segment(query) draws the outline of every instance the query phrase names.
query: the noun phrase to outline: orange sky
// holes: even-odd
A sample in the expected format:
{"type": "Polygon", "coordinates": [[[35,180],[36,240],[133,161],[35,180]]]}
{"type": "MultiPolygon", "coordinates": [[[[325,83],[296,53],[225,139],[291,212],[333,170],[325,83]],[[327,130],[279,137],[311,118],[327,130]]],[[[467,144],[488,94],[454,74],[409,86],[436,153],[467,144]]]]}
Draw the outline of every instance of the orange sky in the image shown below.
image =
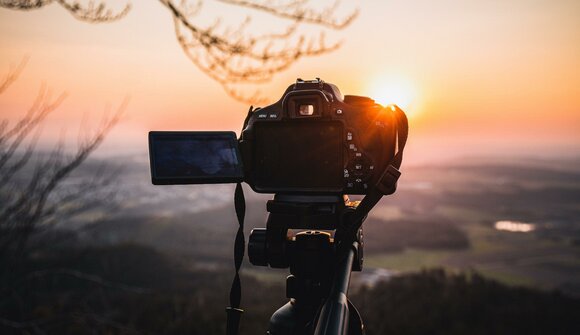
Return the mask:
{"type": "MultiPolygon", "coordinates": [[[[275,101],[296,77],[309,78],[319,77],[336,84],[346,94],[370,95],[382,102],[392,101],[404,105],[411,116],[411,141],[406,159],[412,162],[421,162],[436,158],[494,153],[507,156],[517,153],[529,155],[559,154],[577,157],[580,151],[580,1],[413,1],[362,1],[357,2],[361,12],[357,20],[344,31],[331,34],[331,38],[344,41],[342,49],[324,56],[302,60],[278,75],[263,91],[275,101]]],[[[126,119],[115,130],[101,150],[101,154],[146,150],[146,131],[153,129],[205,130],[212,129],[239,130],[247,107],[224,94],[220,86],[199,71],[184,55],[175,38],[171,15],[155,0],[133,0],[133,10],[122,21],[96,25],[79,22],[58,6],[52,5],[38,11],[22,12],[0,9],[0,68],[3,72],[27,54],[31,57],[18,82],[0,97],[0,117],[12,120],[30,105],[41,83],[45,82],[55,94],[64,91],[69,93],[67,100],[49,119],[44,132],[49,137],[64,130],[74,140],[83,114],[97,120],[107,104],[119,104],[127,94],[131,97],[126,119]]],[[[252,13],[232,6],[227,12],[209,7],[203,14],[204,19],[222,16],[226,18],[252,13]]],[[[270,29],[283,20],[265,19],[259,28],[270,29]]]]}

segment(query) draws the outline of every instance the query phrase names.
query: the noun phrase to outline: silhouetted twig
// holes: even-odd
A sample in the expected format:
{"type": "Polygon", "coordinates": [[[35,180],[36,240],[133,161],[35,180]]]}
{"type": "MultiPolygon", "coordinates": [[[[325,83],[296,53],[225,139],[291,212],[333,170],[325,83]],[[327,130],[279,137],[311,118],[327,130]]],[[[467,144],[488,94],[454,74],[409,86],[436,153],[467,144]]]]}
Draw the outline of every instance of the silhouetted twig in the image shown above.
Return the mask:
{"type": "MultiPolygon", "coordinates": [[[[66,95],[62,94],[53,99],[43,84],[30,109],[12,126],[5,120],[0,131],[0,259],[11,258],[6,253],[15,256],[31,252],[32,248],[27,247],[27,242],[33,235],[46,230],[59,221],[67,219],[102,202],[98,199],[92,202],[88,200],[87,195],[95,195],[98,189],[110,183],[111,175],[100,172],[75,191],[71,190],[59,192],[57,190],[62,189],[66,178],[81,165],[102,142],[111,129],[119,122],[128,101],[124,101],[115,112],[104,116],[97,128],[90,133],[86,132],[80,138],[76,153],[69,155],[64,154],[64,143],[60,142],[47,156],[35,152],[35,147],[39,137],[39,128],[47,116],[60,106],[66,95]],[[37,162],[32,163],[33,156],[37,162]]],[[[17,71],[12,70],[6,78],[12,84],[22,68],[17,71]]]]}
{"type": "Polygon", "coordinates": [[[0,6],[6,8],[18,10],[32,10],[41,8],[51,4],[55,3],[61,6],[71,13],[76,19],[87,22],[95,23],[108,22],[118,20],[126,16],[131,8],[131,6],[128,2],[122,9],[117,11],[107,8],[105,1],[85,1],[84,4],[79,1],[63,0],[0,0],[0,6]]]}
{"type": "Polygon", "coordinates": [[[260,92],[256,91],[253,95],[242,94],[236,87],[241,84],[260,84],[271,80],[273,75],[286,69],[303,57],[316,56],[334,51],[340,46],[341,42],[327,43],[325,33],[322,29],[316,37],[300,33],[299,26],[307,24],[335,30],[343,29],[356,18],[358,11],[353,12],[344,18],[340,19],[336,18],[336,12],[340,1],[336,1],[331,7],[318,11],[307,7],[308,1],[278,1],[218,0],[220,2],[259,11],[289,21],[278,33],[257,34],[249,32],[247,28],[252,18],[247,18],[236,30],[229,27],[222,28],[220,20],[208,27],[202,27],[195,23],[194,18],[200,11],[201,1],[192,6],[186,1],[181,1],[180,6],[171,0],[160,0],[171,12],[174,18],[176,36],[183,50],[193,63],[203,72],[221,85],[228,94],[238,100],[250,103],[263,103],[264,99],[260,97],[260,92]]]}

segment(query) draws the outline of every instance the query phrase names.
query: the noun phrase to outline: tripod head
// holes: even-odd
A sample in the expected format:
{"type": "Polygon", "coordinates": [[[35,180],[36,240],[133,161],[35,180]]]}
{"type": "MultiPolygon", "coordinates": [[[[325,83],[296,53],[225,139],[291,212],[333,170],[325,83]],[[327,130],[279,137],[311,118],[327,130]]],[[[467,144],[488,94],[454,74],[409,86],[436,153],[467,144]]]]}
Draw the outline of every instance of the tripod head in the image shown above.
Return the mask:
{"type": "MultiPolygon", "coordinates": [[[[356,203],[349,202],[348,198],[336,195],[328,196],[307,196],[278,194],[267,203],[268,216],[267,227],[253,229],[249,237],[248,252],[250,261],[253,265],[277,268],[290,268],[290,274],[287,278],[286,296],[292,300],[274,313],[270,321],[269,333],[273,335],[282,334],[313,334],[316,329],[323,329],[329,327],[317,326],[319,317],[331,298],[341,298],[347,313],[339,318],[331,317],[325,322],[348,325],[349,310],[357,311],[346,298],[351,270],[358,271],[362,269],[363,258],[362,229],[358,229],[353,246],[345,258],[339,251],[339,237],[337,233],[354,212],[356,203]]],[[[350,323],[354,328],[358,325],[358,331],[351,334],[361,333],[362,325],[358,312],[351,314],[356,319],[350,323]]]]}
{"type": "MultiPolygon", "coordinates": [[[[317,257],[331,257],[337,244],[336,231],[344,224],[346,216],[350,215],[354,212],[356,203],[349,202],[347,198],[338,195],[314,196],[276,194],[273,200],[267,201],[267,210],[269,214],[266,227],[253,229],[250,235],[248,247],[248,253],[251,264],[258,266],[269,266],[275,268],[292,268],[300,267],[301,260],[305,254],[317,250],[321,253],[317,257]]],[[[362,266],[362,253],[355,269],[359,271],[362,266]]]]}

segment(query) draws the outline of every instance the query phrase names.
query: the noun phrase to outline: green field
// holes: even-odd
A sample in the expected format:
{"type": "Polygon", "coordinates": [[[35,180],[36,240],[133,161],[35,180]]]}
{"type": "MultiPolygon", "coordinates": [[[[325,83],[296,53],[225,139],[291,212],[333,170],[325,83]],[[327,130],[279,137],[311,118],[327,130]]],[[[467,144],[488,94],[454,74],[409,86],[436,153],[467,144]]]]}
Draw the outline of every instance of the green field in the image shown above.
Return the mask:
{"type": "Polygon", "coordinates": [[[578,247],[559,241],[554,241],[543,239],[532,233],[519,233],[499,231],[490,226],[476,223],[470,223],[460,226],[469,238],[470,246],[467,250],[434,250],[410,248],[394,253],[368,253],[365,259],[365,267],[384,268],[403,272],[416,271],[433,267],[442,267],[452,271],[461,270],[474,270],[486,276],[511,285],[522,285],[550,289],[563,286],[567,289],[575,288],[580,282],[580,260],[578,247]]]}

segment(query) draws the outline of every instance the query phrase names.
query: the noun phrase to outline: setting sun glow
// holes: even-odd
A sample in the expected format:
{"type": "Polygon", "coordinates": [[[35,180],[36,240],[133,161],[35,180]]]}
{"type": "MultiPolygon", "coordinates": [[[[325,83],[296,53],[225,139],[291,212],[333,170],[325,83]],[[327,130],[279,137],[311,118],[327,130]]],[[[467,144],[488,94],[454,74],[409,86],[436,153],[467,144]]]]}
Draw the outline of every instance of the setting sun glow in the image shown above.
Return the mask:
{"type": "Polygon", "coordinates": [[[417,95],[416,90],[410,81],[398,78],[385,78],[387,79],[377,80],[369,90],[369,96],[375,100],[375,101],[384,106],[391,104],[395,104],[405,111],[408,116],[414,116],[417,112],[417,95]]]}

